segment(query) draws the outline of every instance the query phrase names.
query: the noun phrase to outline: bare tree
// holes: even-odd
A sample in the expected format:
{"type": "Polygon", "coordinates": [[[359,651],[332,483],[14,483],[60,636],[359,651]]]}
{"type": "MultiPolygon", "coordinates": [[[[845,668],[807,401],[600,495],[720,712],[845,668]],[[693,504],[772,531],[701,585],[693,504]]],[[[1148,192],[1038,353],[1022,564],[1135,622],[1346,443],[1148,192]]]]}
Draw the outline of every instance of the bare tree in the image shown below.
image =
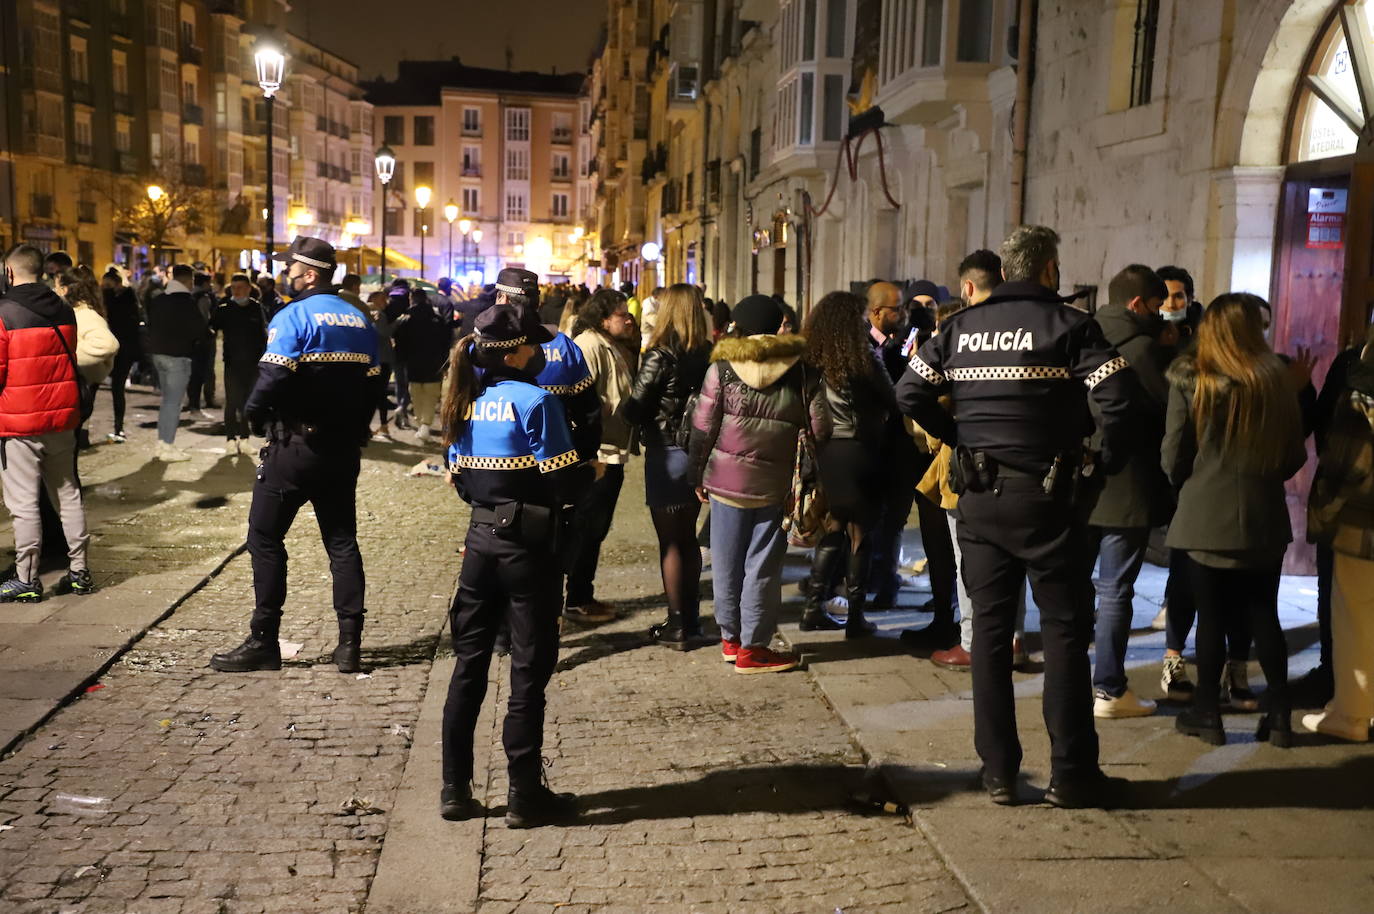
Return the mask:
{"type": "Polygon", "coordinates": [[[214,192],[186,180],[179,167],[165,167],[156,164],[143,175],[134,176],[105,173],[91,180],[91,189],[107,198],[113,204],[115,225],[133,234],[151,249],[153,262],[157,263],[159,251],[170,243],[183,241],[189,236],[200,234],[212,223],[219,209],[214,192]]]}

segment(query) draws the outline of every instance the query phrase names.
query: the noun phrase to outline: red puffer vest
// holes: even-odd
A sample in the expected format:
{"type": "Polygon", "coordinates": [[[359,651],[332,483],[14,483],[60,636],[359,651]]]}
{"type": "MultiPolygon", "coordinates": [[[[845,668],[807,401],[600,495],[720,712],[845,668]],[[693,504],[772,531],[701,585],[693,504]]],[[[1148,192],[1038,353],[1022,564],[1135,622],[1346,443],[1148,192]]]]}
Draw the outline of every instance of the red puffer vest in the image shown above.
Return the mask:
{"type": "Polygon", "coordinates": [[[59,296],[45,285],[36,282],[14,286],[0,303],[0,437],[28,437],[73,430],[79,423],[79,393],[72,359],[67,353],[75,348],[76,332],[74,311],[59,296]],[[66,341],[66,348],[58,335],[59,329],[66,341]]]}

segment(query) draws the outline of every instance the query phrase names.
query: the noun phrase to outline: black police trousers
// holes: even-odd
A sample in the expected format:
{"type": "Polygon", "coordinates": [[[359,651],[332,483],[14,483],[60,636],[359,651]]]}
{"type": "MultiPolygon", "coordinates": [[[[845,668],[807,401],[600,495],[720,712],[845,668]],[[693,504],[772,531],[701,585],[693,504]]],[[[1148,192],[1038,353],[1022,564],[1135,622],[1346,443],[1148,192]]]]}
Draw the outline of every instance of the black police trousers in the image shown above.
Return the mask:
{"type": "Polygon", "coordinates": [[[269,443],[259,469],[250,510],[247,544],[252,563],[256,604],[252,622],[253,634],[269,640],[276,639],[287,591],[287,552],[283,541],[301,507],[309,502],[314,508],[332,573],[334,606],[342,628],[361,629],[364,612],[364,570],[356,535],[356,486],[360,468],[360,448],[350,444],[323,444],[313,447],[301,436],[295,435],[269,443]]]}
{"type": "Polygon", "coordinates": [[[1020,768],[1022,751],[1017,732],[1012,677],[1012,644],[1019,590],[1028,578],[1040,613],[1045,658],[1043,716],[1050,736],[1052,776],[1063,779],[1088,778],[1097,775],[1099,748],[1092,713],[1093,700],[1088,649],[1093,633],[1092,555],[1085,513],[1075,510],[1065,495],[1046,495],[1038,479],[1012,477],[998,480],[994,491],[961,494],[957,510],[957,533],[963,561],[961,571],[973,608],[972,668],[976,750],[990,775],[1013,778],[1020,768]]]}
{"type": "Polygon", "coordinates": [[[465,555],[450,620],[456,662],[443,714],[443,776],[445,785],[463,786],[472,779],[474,730],[486,692],[494,641],[504,616],[510,626],[510,695],[502,734],[511,785],[536,784],[540,778],[546,687],[557,661],[562,579],[552,545],[530,547],[519,541],[519,532],[472,522],[467,533],[465,555]]]}

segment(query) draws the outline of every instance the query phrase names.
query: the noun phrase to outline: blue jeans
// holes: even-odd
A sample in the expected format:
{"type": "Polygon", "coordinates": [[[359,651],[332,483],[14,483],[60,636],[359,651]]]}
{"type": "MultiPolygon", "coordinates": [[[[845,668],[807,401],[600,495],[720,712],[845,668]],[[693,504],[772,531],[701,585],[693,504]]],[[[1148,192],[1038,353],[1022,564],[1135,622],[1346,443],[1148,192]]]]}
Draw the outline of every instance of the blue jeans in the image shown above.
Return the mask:
{"type": "Polygon", "coordinates": [[[1134,585],[1142,566],[1149,538],[1149,528],[1093,528],[1099,539],[1099,571],[1096,586],[1098,600],[1095,634],[1095,661],[1093,679],[1094,688],[1104,690],[1113,697],[1120,697],[1127,688],[1125,659],[1133,613],[1134,585]]]}
{"type": "Polygon", "coordinates": [[[158,437],[160,441],[170,445],[174,442],[177,428],[180,420],[182,402],[186,392],[192,369],[192,359],[188,357],[181,357],[153,354],[152,359],[157,372],[161,391],[161,400],[158,417],[158,437]]]}
{"type": "Polygon", "coordinates": [[[715,618],[724,640],[737,639],[745,647],[767,647],[776,631],[781,608],[781,574],[786,548],[786,537],[782,529],[783,507],[779,504],[755,508],[738,508],[713,499],[710,503],[711,552],[715,618]]]}

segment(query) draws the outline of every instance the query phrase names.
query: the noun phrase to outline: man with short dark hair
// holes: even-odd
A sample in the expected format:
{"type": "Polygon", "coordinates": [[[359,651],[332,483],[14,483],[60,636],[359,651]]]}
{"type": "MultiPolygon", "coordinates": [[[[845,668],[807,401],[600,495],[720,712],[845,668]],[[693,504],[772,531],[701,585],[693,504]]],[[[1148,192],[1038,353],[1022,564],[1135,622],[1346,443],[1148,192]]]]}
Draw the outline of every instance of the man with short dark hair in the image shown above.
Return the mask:
{"type": "Polygon", "coordinates": [[[340,282],[338,292],[339,297],[355,307],[362,313],[371,316],[360,295],[361,285],[361,276],[355,273],[347,273],[340,282]]]}
{"type": "Polygon", "coordinates": [[[191,295],[205,322],[206,331],[193,347],[191,376],[188,385],[188,398],[187,409],[205,419],[213,418],[206,410],[215,408],[214,395],[216,384],[215,360],[216,350],[216,334],[209,324],[216,305],[216,298],[210,275],[202,271],[195,271],[191,295]]]}
{"type": "Polygon", "coordinates": [[[149,300],[146,307],[148,320],[148,350],[157,371],[161,394],[158,421],[157,459],[167,462],[185,461],[191,459],[189,453],[175,447],[175,438],[180,418],[182,402],[192,373],[194,352],[197,344],[207,333],[207,324],[190,291],[195,274],[189,265],[177,264],[173,268],[164,293],[149,300]]]}
{"type": "Polygon", "coordinates": [[[89,594],[96,589],[87,564],[88,535],[82,495],[76,479],[75,431],[80,419],[79,378],[76,359],[76,321],[73,309],[41,280],[44,261],[41,251],[23,243],[10,251],[4,264],[7,291],[0,301],[0,476],[4,501],[13,516],[16,556],[14,577],[0,585],[0,602],[39,602],[43,589],[38,572],[43,537],[40,503],[42,489],[53,495],[68,546],[69,570],[56,584],[56,593],[89,594]]]}
{"type": "Polygon", "coordinates": [[[218,302],[211,318],[212,329],[223,335],[224,384],[225,388],[224,425],[228,452],[232,455],[245,454],[250,430],[244,410],[257,375],[257,366],[266,344],[267,333],[262,306],[247,275],[239,273],[231,278],[226,296],[218,302]]]}
{"type": "Polygon", "coordinates": [[[1176,345],[1185,343],[1191,339],[1202,316],[1203,308],[1194,298],[1194,281],[1188,271],[1180,267],[1171,265],[1159,268],[1155,273],[1165,285],[1167,294],[1159,314],[1166,323],[1166,334],[1160,341],[1167,345],[1176,345]]]}
{"type": "Polygon", "coordinates": [[[65,270],[72,268],[74,264],[72,257],[66,251],[55,251],[48,254],[43,260],[43,279],[50,284],[56,276],[65,270]]]}
{"type": "Polygon", "coordinates": [[[1094,673],[1094,717],[1108,719],[1145,716],[1154,713],[1155,702],[1137,697],[1128,687],[1124,660],[1132,623],[1134,586],[1144,560],[1151,529],[1167,522],[1172,512],[1172,490],[1161,468],[1159,452],[1164,433],[1169,386],[1164,374],[1170,350],[1157,341],[1165,326],[1158,315],[1168,291],[1163,281],[1147,266],[1133,263],[1119,272],[1108,284],[1108,303],[1098,309],[1093,317],[1107,340],[1133,369],[1139,383],[1131,390],[1137,448],[1120,473],[1107,476],[1089,520],[1098,548],[1091,551],[1099,558],[1094,673]]]}
{"type": "Polygon", "coordinates": [[[1121,784],[1102,773],[1093,716],[1088,646],[1092,630],[1091,570],[1084,558],[1089,548],[1087,486],[1099,469],[1114,473],[1131,454],[1131,374],[1129,366],[1106,342],[1098,325],[1060,297],[1059,236],[1044,226],[1024,226],[1014,231],[1001,248],[1003,281],[983,303],[955,314],[912,358],[896,390],[899,407],[935,437],[955,448],[951,468],[959,500],[957,530],[965,565],[963,577],[974,607],[973,686],[976,749],[983,762],[982,783],[995,804],[1015,804],[1022,753],[1017,731],[1011,670],[1017,594],[1028,572],[1040,611],[1045,650],[1044,717],[1050,734],[1052,774],[1046,798],[1053,805],[1072,808],[1110,804],[1121,784]],[[1096,401],[1104,432],[1100,462],[1082,448],[1090,398],[1096,401]],[[940,404],[948,395],[953,413],[940,404]]]}
{"type": "Polygon", "coordinates": [[[341,673],[361,671],[360,643],[364,616],[364,571],[356,533],[356,484],[360,469],[360,448],[369,437],[369,422],[379,397],[378,335],[371,320],[338,297],[330,281],[336,268],[334,247],[320,239],[298,236],[287,249],[274,255],[274,259],[288,262],[292,302],[272,320],[257,380],[244,409],[255,433],[270,438],[257,476],[249,518],[247,543],[253,566],[255,605],[248,637],[239,647],[211,657],[211,667],[224,673],[281,669],[278,635],[287,591],[287,555],[284,540],[301,506],[312,504],[330,564],[340,639],[331,657],[341,673]]]}

